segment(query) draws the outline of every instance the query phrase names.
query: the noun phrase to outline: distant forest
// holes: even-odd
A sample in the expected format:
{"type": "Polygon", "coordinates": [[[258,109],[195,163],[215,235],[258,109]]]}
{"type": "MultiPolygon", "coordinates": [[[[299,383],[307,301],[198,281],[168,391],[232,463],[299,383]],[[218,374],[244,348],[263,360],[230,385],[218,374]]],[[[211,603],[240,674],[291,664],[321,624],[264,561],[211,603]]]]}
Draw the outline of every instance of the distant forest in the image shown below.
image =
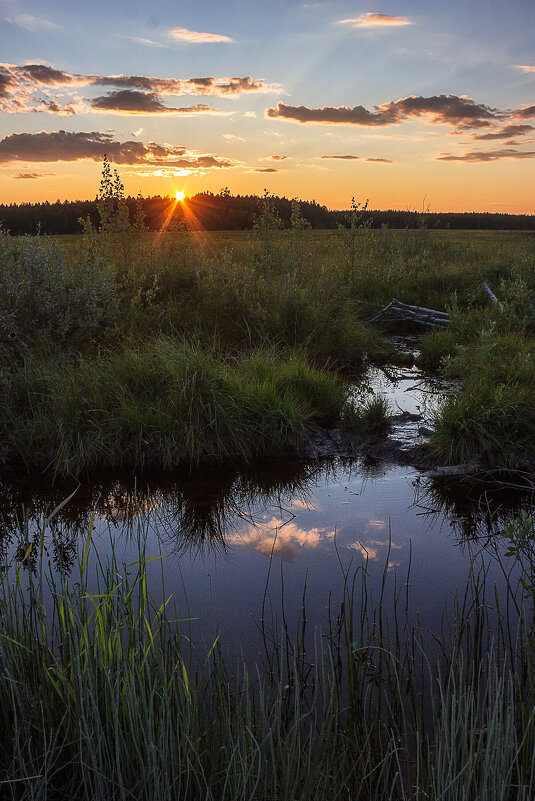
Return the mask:
{"type": "MultiPolygon", "coordinates": [[[[175,226],[183,220],[186,226],[207,230],[252,230],[264,199],[255,195],[233,196],[223,189],[219,194],[203,193],[189,198],[185,207],[168,197],[126,198],[133,219],[137,202],[142,204],[147,229],[160,231],[173,205],[177,205],[172,216],[175,226]],[[184,208],[189,211],[184,216],[184,208]]],[[[361,221],[371,228],[415,229],[424,226],[431,229],[474,230],[535,230],[535,215],[515,215],[499,213],[460,212],[440,213],[392,210],[383,211],[365,210],[362,214],[361,221]]],[[[63,201],[36,203],[0,204],[0,228],[15,235],[30,234],[76,234],[81,232],[80,219],[90,218],[95,226],[99,221],[97,199],[89,201],[63,201]]],[[[315,229],[335,228],[348,223],[348,211],[333,211],[315,202],[300,201],[300,213],[315,229]]],[[[269,201],[285,226],[290,226],[292,200],[270,196],[269,201]]]]}

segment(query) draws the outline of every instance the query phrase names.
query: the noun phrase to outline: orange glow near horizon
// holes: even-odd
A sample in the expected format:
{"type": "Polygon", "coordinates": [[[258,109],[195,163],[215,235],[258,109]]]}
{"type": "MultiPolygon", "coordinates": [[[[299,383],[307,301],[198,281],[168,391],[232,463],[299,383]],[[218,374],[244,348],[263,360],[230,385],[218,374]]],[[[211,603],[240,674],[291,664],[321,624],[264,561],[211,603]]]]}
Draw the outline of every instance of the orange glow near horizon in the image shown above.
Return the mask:
{"type": "MultiPolygon", "coordinates": [[[[180,203],[179,210],[185,213],[187,205],[195,211],[196,205],[191,199],[198,193],[209,192],[216,194],[225,182],[233,195],[262,195],[264,187],[277,196],[298,197],[304,201],[313,199],[331,209],[346,209],[350,207],[351,196],[357,194],[359,200],[369,198],[371,209],[420,209],[424,196],[429,200],[431,212],[506,212],[516,214],[535,214],[535,203],[531,184],[526,179],[526,165],[524,161],[503,161],[475,164],[439,162],[428,158],[415,165],[400,161],[389,164],[372,164],[361,161],[335,162],[318,162],[319,168],[295,166],[270,175],[245,171],[226,174],[224,180],[218,172],[188,177],[188,186],[179,188],[186,195],[183,201],[176,200],[177,182],[154,177],[143,179],[143,185],[136,175],[124,173],[125,193],[135,197],[141,189],[144,197],[169,195],[171,203],[180,203]]],[[[13,169],[0,170],[0,193],[3,203],[39,203],[94,198],[98,170],[96,164],[88,161],[65,166],[51,163],[38,166],[46,172],[36,180],[13,180],[13,169]]]]}

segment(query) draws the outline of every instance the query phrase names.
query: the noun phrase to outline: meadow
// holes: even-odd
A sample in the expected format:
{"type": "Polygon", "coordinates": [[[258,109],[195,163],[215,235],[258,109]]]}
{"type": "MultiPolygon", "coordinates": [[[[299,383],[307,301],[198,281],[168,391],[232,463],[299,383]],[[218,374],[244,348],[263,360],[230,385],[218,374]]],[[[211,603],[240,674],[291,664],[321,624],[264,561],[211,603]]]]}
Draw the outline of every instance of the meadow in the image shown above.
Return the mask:
{"type": "Polygon", "coordinates": [[[371,231],[362,221],[358,203],[347,216],[347,226],[335,231],[312,231],[294,203],[290,228],[285,230],[266,196],[252,232],[212,232],[173,230],[173,220],[163,234],[149,233],[114,196],[102,201],[102,223],[98,230],[87,221],[78,237],[12,237],[3,233],[0,239],[0,379],[3,460],[61,475],[80,475],[104,467],[174,466],[209,459],[246,458],[298,450],[318,427],[384,428],[387,410],[380,416],[376,402],[368,422],[348,399],[347,387],[367,365],[403,359],[391,342],[392,334],[421,334],[423,328],[409,322],[382,325],[370,319],[392,299],[450,312],[451,324],[445,331],[422,332],[420,365],[461,379],[463,388],[459,396],[446,404],[437,418],[431,444],[433,458],[444,465],[477,459],[490,466],[525,467],[530,461],[535,408],[530,389],[535,366],[533,361],[535,238],[528,232],[371,231]],[[486,280],[505,307],[501,314],[481,287],[486,280]]]}

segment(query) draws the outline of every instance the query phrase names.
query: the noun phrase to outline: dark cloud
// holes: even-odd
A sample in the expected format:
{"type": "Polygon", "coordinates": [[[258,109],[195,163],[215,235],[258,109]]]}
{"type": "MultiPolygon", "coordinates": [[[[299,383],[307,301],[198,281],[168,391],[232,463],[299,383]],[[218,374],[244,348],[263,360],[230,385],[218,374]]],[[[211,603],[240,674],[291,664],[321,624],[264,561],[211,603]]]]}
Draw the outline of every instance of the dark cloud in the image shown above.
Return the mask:
{"type": "Polygon", "coordinates": [[[11,71],[16,75],[23,79],[34,83],[48,86],[52,86],[70,84],[76,82],[80,76],[73,76],[63,71],[41,64],[31,64],[22,66],[10,66],[11,71]]]}
{"type": "Polygon", "coordinates": [[[181,109],[167,107],[162,100],[163,95],[195,95],[217,97],[237,97],[243,93],[261,93],[277,91],[281,88],[262,79],[255,80],[251,76],[216,78],[212,76],[185,79],[119,75],[109,76],[71,74],[42,64],[18,65],[2,63],[0,67],[0,109],[12,113],[21,113],[32,111],[66,115],[89,110],[101,111],[105,110],[117,113],[197,113],[209,110],[194,106],[181,109]],[[89,87],[93,86],[114,87],[115,91],[91,100],[87,98],[77,98],[77,103],[69,102],[66,107],[58,103],[62,96],[56,95],[52,102],[46,94],[59,88],[89,87]]]}
{"type": "Polygon", "coordinates": [[[279,102],[276,108],[268,108],[265,115],[269,118],[278,118],[303,123],[344,124],[367,126],[390,124],[397,121],[396,116],[392,114],[387,115],[380,112],[371,112],[362,106],[351,108],[347,106],[339,107],[330,107],[308,108],[304,106],[292,106],[279,102]]]}
{"type": "Polygon", "coordinates": [[[380,158],[366,158],[366,162],[379,163],[385,163],[389,164],[394,162],[390,159],[380,158]]]}
{"type": "Polygon", "coordinates": [[[513,116],[517,118],[524,119],[535,117],[535,105],[531,105],[533,106],[525,107],[520,109],[516,109],[513,113],[513,116]]]}
{"type": "Polygon", "coordinates": [[[360,105],[352,108],[348,106],[309,108],[302,106],[289,106],[279,101],[276,108],[267,108],[266,117],[284,119],[302,123],[345,124],[364,126],[385,126],[401,122],[411,118],[427,117],[432,124],[447,124],[460,128],[471,128],[488,127],[493,121],[502,119],[504,113],[483,104],[477,104],[470,98],[444,94],[435,96],[423,97],[411,96],[377,106],[373,112],[360,105]]]}
{"type": "Polygon", "coordinates": [[[0,97],[6,96],[12,89],[16,84],[16,82],[12,76],[8,73],[2,70],[0,66],[0,97]]]}
{"type": "Polygon", "coordinates": [[[535,158],[535,151],[521,151],[509,148],[503,148],[503,149],[491,151],[472,151],[458,156],[446,153],[436,156],[437,160],[448,161],[475,162],[488,162],[503,159],[520,159],[535,158]]]}
{"type": "Polygon", "coordinates": [[[180,114],[203,113],[222,113],[204,104],[179,108],[166,106],[155,93],[125,89],[111,92],[104,96],[97,97],[89,103],[94,110],[128,114],[180,114]]]}
{"type": "Polygon", "coordinates": [[[323,155],[319,158],[324,159],[329,159],[350,160],[359,160],[360,158],[359,156],[351,155],[323,155]]]}
{"type": "Polygon", "coordinates": [[[34,172],[30,173],[20,173],[12,177],[15,179],[37,179],[45,177],[53,177],[56,175],[53,173],[39,173],[34,172]]]}
{"type": "Polygon", "coordinates": [[[284,160],[288,158],[286,155],[282,155],[274,154],[270,156],[270,159],[276,161],[280,161],[284,160]]]}
{"type": "Polygon", "coordinates": [[[473,134],[471,139],[478,140],[486,140],[505,139],[512,136],[522,136],[535,130],[535,127],[530,125],[511,124],[505,126],[498,130],[481,134],[473,134]]]}
{"type": "Polygon", "coordinates": [[[258,168],[254,170],[255,172],[266,173],[275,173],[280,171],[276,168],[258,168]]]}
{"type": "Polygon", "coordinates": [[[105,153],[111,162],[126,165],[194,169],[226,168],[235,166],[235,162],[209,154],[198,155],[185,148],[159,144],[152,142],[146,144],[138,141],[129,141],[121,142],[113,139],[112,134],[99,132],[73,132],[60,131],[50,132],[11,134],[0,140],[0,164],[19,161],[32,162],[50,162],[88,160],[101,161],[105,153]]]}

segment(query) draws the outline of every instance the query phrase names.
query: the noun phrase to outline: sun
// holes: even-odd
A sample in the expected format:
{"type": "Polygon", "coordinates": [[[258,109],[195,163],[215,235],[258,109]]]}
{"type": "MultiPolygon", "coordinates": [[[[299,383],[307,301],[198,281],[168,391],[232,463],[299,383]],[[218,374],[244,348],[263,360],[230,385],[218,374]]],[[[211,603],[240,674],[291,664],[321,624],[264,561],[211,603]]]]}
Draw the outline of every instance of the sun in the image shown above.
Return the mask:
{"type": "Polygon", "coordinates": [[[176,190],[175,195],[175,200],[179,202],[185,200],[186,196],[185,192],[182,190],[176,190]]]}

